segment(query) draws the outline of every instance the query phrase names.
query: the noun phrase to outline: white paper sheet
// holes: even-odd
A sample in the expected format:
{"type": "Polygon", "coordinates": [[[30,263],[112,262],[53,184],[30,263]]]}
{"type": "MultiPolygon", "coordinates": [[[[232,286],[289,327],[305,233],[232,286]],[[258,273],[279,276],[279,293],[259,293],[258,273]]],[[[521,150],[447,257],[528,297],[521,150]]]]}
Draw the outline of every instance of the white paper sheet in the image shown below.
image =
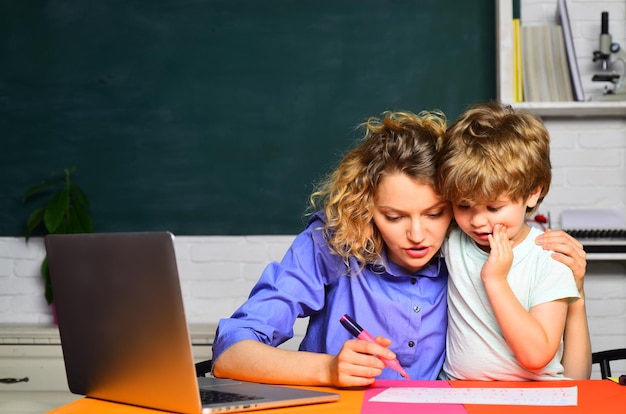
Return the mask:
{"type": "Polygon", "coordinates": [[[457,404],[511,405],[548,406],[577,406],[577,386],[571,387],[531,388],[440,388],[418,387],[392,387],[385,390],[370,399],[373,402],[424,403],[457,404]]]}

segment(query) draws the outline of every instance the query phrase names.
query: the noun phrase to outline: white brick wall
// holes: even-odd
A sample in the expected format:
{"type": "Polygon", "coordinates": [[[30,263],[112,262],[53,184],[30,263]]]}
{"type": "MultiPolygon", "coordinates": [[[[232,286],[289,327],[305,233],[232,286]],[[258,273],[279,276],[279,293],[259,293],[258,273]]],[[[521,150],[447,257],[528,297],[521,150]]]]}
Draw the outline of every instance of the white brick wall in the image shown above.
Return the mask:
{"type": "MultiPolygon", "coordinates": [[[[175,246],[188,323],[216,323],[219,319],[232,313],[247,297],[252,286],[268,263],[281,259],[294,237],[290,236],[243,236],[237,237],[215,236],[208,237],[198,236],[175,236],[175,246]]],[[[52,314],[44,298],[39,266],[45,254],[42,238],[33,238],[27,243],[21,238],[0,237],[0,323],[47,324],[52,322],[52,314]]]]}
{"type": "MultiPolygon", "coordinates": [[[[547,118],[543,120],[551,134],[552,145],[553,180],[551,190],[541,206],[541,212],[550,212],[554,227],[560,228],[559,216],[563,209],[620,207],[626,211],[626,118],[547,118]]],[[[596,261],[588,263],[586,282],[588,314],[593,351],[613,348],[626,347],[626,261],[596,261]]],[[[609,29],[614,41],[626,49],[626,3],[622,0],[567,0],[569,8],[577,59],[586,96],[601,94],[605,83],[591,81],[592,76],[599,71],[599,63],[592,61],[593,51],[598,49],[601,23],[601,12],[609,11],[609,29]]],[[[556,22],[556,0],[522,0],[521,15],[522,24],[551,23],[556,22]]],[[[616,364],[617,372],[626,373],[626,363],[616,364]]],[[[626,70],[620,63],[613,68],[623,74],[626,70]]],[[[594,367],[594,375],[599,371],[594,367]]]]}
{"type": "Polygon", "coordinates": [[[564,209],[581,208],[593,208],[624,207],[626,203],[626,119],[585,118],[559,119],[548,118],[543,120],[551,135],[551,158],[553,169],[553,179],[550,191],[540,207],[540,212],[549,212],[553,220],[553,227],[560,228],[559,216],[564,209]]]}

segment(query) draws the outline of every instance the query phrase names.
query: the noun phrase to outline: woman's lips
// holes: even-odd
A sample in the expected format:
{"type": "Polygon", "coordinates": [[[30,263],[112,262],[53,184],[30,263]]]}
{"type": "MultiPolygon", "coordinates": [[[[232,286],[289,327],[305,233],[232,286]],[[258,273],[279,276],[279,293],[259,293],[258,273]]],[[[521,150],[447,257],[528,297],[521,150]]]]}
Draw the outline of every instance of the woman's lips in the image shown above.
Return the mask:
{"type": "Polygon", "coordinates": [[[428,253],[430,249],[428,247],[416,246],[418,247],[414,247],[406,249],[405,250],[408,256],[412,258],[417,258],[417,259],[425,257],[428,253]]]}

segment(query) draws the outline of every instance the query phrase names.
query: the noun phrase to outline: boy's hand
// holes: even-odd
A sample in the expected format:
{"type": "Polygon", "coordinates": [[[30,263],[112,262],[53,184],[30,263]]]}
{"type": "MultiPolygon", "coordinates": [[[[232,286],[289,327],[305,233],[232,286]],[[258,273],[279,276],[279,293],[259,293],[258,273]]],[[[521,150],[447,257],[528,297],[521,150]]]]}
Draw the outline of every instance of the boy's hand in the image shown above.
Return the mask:
{"type": "Polygon", "coordinates": [[[513,242],[509,240],[506,227],[500,224],[495,224],[492,235],[489,235],[490,251],[489,257],[483,266],[481,273],[482,282],[491,281],[505,281],[512,265],[514,255],[512,247],[513,242]]]}

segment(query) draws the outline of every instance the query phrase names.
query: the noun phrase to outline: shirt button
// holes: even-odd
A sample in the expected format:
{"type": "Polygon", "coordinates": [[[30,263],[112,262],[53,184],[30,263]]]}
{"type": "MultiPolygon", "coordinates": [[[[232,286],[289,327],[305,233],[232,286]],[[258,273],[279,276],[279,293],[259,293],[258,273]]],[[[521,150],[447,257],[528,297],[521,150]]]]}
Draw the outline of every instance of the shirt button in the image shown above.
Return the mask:
{"type": "Polygon", "coordinates": [[[412,348],[413,347],[415,346],[415,342],[413,341],[409,341],[408,344],[408,346],[412,348]]]}
{"type": "Polygon", "coordinates": [[[421,308],[420,310],[420,307],[416,305],[416,306],[413,307],[414,312],[416,313],[420,312],[421,308]]]}
{"type": "Polygon", "coordinates": [[[410,282],[412,285],[416,284],[417,281],[416,278],[411,278],[410,282]]]}

